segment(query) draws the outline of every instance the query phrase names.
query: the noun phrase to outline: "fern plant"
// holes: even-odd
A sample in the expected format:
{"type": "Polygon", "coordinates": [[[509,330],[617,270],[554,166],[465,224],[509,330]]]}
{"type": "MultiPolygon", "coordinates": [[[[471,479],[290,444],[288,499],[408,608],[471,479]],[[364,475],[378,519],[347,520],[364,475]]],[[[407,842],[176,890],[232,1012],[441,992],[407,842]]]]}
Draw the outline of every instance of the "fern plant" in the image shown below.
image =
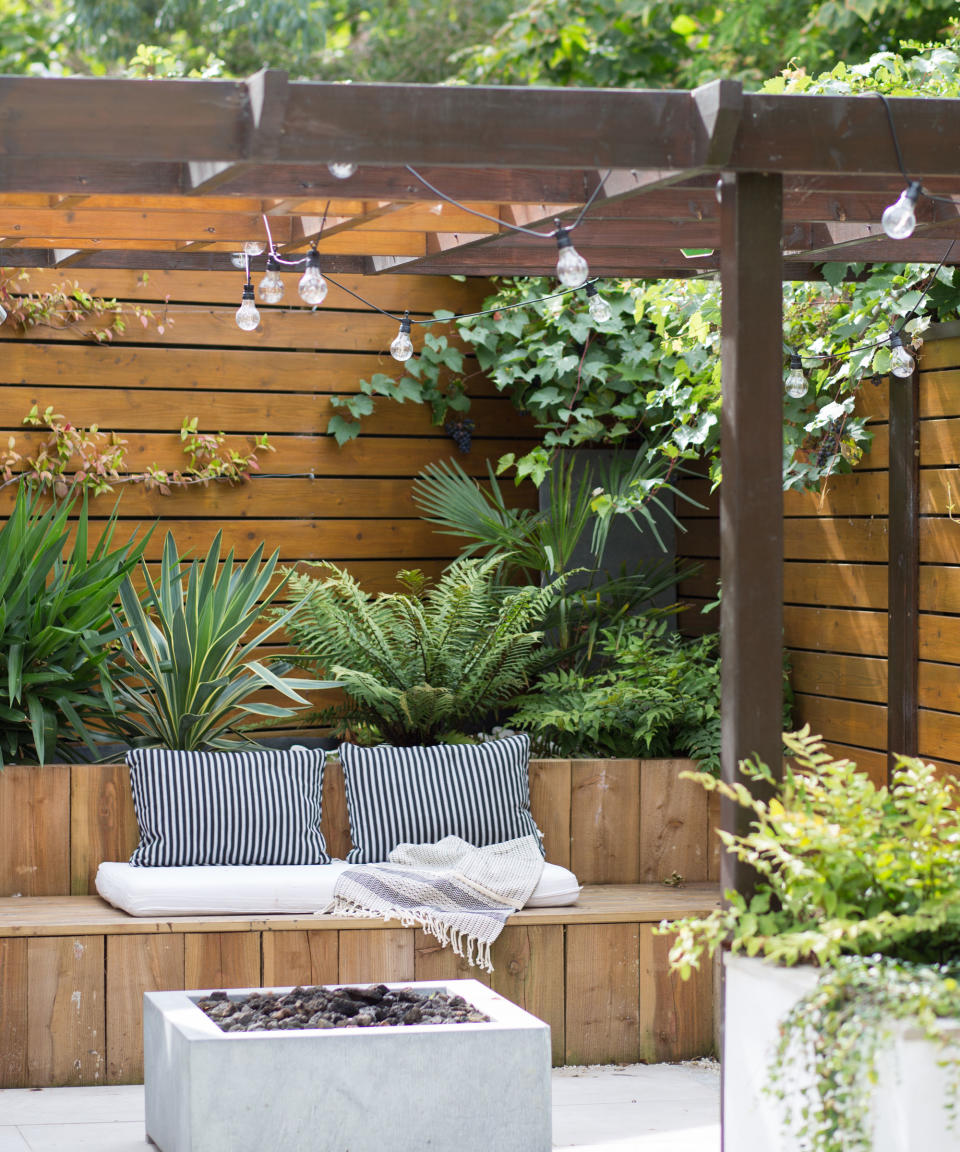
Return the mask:
{"type": "Polygon", "coordinates": [[[386,742],[403,746],[449,742],[476,734],[506,702],[524,688],[543,660],[542,633],[534,628],[551,604],[562,578],[545,587],[500,588],[495,577],[503,558],[499,555],[483,559],[462,559],[452,564],[433,587],[418,570],[397,573],[405,592],[370,596],[347,572],[329,564],[318,566],[330,573],[323,577],[289,572],[291,598],[301,609],[285,626],[299,650],[299,662],[317,674],[336,678],[346,691],[347,704],[322,710],[314,719],[362,742],[386,742]]]}

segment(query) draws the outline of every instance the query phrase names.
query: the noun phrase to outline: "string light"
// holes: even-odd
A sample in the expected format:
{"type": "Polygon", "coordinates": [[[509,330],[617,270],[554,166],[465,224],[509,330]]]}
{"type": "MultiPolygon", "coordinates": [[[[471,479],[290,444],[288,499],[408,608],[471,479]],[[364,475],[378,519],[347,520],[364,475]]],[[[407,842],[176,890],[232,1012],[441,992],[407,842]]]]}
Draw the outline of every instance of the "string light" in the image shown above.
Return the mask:
{"type": "Polygon", "coordinates": [[[390,354],[397,361],[404,362],[412,357],[414,350],[410,337],[411,323],[408,312],[405,312],[400,324],[399,331],[390,346],[390,354]]]}
{"type": "Polygon", "coordinates": [[[243,244],[243,254],[246,256],[257,256],[262,254],[266,249],[264,244],[258,241],[248,241],[243,244]]]}
{"type": "Polygon", "coordinates": [[[335,178],[343,180],[347,179],[354,175],[357,170],[357,165],[353,163],[348,163],[332,162],[328,164],[328,170],[335,178]]]}
{"type": "Polygon", "coordinates": [[[559,279],[566,287],[577,288],[582,287],[589,275],[589,268],[587,262],[577,251],[573,246],[568,231],[558,219],[555,233],[558,249],[558,257],[556,271],[559,279]]]}
{"type": "Polygon", "coordinates": [[[2,325],[7,318],[8,313],[6,309],[0,304],[0,325],[2,325]]]}
{"type": "Polygon", "coordinates": [[[260,323],[260,314],[256,307],[253,286],[248,280],[243,289],[242,300],[236,314],[236,322],[239,328],[244,331],[254,331],[260,323]]]}
{"type": "Polygon", "coordinates": [[[915,361],[904,346],[899,330],[890,330],[889,341],[891,353],[891,373],[899,378],[908,378],[913,375],[915,368],[915,361]]]}
{"type": "Polygon", "coordinates": [[[921,182],[912,180],[895,203],[891,204],[884,210],[881,220],[882,227],[887,236],[893,239],[905,239],[911,236],[916,226],[916,218],[915,209],[918,198],[921,192],[921,182]]]}
{"type": "Polygon", "coordinates": [[[319,256],[314,245],[306,257],[306,268],[299,282],[298,289],[299,294],[304,303],[313,306],[321,305],[327,294],[328,286],[321,273],[319,256]]]}
{"type": "Polygon", "coordinates": [[[230,258],[232,266],[239,270],[245,269],[247,262],[247,256],[244,251],[232,253],[230,258]]]}
{"type": "Polygon", "coordinates": [[[808,381],[802,366],[801,357],[794,351],[790,357],[790,365],[784,381],[785,393],[792,398],[799,399],[805,396],[808,390],[808,381]]]}
{"type": "Polygon", "coordinates": [[[586,293],[588,300],[588,309],[594,321],[599,325],[608,321],[612,318],[612,310],[608,302],[599,293],[595,282],[592,281],[586,285],[586,293]]]}
{"type": "Polygon", "coordinates": [[[266,270],[258,286],[260,298],[263,302],[269,304],[278,304],[282,298],[284,293],[284,284],[279,274],[280,266],[272,253],[267,257],[266,270]]]}

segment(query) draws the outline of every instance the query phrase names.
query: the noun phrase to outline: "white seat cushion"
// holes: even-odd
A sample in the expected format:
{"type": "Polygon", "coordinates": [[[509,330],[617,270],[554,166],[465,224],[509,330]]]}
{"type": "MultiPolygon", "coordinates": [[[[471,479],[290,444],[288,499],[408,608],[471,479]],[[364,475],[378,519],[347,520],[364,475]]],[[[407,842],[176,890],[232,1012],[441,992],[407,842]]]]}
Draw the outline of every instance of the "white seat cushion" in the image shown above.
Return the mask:
{"type": "MultiPolygon", "coordinates": [[[[96,890],[108,902],[134,916],[169,916],[200,914],[310,914],[324,912],[332,902],[334,886],[341,872],[352,866],[338,859],[328,864],[308,865],[279,865],[146,867],[117,862],[101,863],[96,878],[96,890]]],[[[541,878],[526,907],[557,907],[575,903],[580,891],[575,875],[566,869],[546,862],[541,878]]]]}

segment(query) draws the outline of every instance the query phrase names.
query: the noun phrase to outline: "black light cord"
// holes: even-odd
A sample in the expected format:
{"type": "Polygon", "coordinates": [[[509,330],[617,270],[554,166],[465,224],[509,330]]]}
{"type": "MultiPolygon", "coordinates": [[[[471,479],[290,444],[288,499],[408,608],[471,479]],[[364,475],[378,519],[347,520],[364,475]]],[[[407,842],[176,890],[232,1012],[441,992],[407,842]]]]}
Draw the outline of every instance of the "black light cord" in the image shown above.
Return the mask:
{"type": "Polygon", "coordinates": [[[877,97],[882,101],[887,117],[894,148],[898,165],[905,180],[909,183],[914,183],[913,179],[906,170],[892,111],[889,99],[884,93],[876,92],[877,97]]]}

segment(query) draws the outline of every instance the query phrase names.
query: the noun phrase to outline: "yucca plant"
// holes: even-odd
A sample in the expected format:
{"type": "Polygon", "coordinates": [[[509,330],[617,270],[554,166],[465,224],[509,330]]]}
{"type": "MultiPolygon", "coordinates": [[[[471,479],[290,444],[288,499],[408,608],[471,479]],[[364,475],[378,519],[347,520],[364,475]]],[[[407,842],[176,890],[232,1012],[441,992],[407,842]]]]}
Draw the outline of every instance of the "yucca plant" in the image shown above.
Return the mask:
{"type": "Polygon", "coordinates": [[[252,657],[258,645],[290,621],[300,607],[299,603],[281,612],[255,636],[248,636],[264,609],[277,597],[287,581],[281,580],[268,592],[279,558],[276,551],[264,562],[262,543],[245,563],[235,565],[232,549],[220,569],[221,536],[218,532],[205,558],[187,563],[180,560],[172,534],[165,537],[158,584],[154,583],[146,564],[141,564],[147,590],[142,602],[129,578],[120,587],[120,607],[116,620],[121,646],[113,664],[116,695],[124,707],[110,726],[133,746],[188,750],[233,748],[246,739],[238,725],[247,716],[269,717],[272,721],[289,718],[309,703],[300,692],[337,686],[329,682],[284,676],[293,665],[277,660],[272,668],[252,657]],[[292,708],[251,700],[251,696],[271,687],[292,701],[292,708]]]}
{"type": "Polygon", "coordinates": [[[397,576],[406,592],[370,596],[348,573],[331,565],[322,565],[330,574],[320,578],[298,573],[290,573],[291,595],[304,610],[286,626],[305,666],[341,681],[347,695],[347,704],[322,711],[316,719],[365,743],[382,741],[404,746],[441,743],[468,737],[480,729],[505,701],[516,695],[543,661],[542,633],[533,628],[547,610],[562,580],[545,587],[498,588],[494,577],[503,557],[483,559],[463,559],[452,564],[433,587],[419,571],[401,571],[397,576]]]}
{"type": "Polygon", "coordinates": [[[122,582],[138,561],[146,541],[130,540],[123,547],[111,549],[116,517],[111,517],[94,545],[90,546],[86,501],[79,510],[72,547],[68,546],[69,518],[76,505],[70,500],[44,507],[42,499],[20,485],[11,515],[0,531],[0,767],[10,763],[43,763],[52,756],[74,758],[71,742],[81,741],[95,754],[97,731],[115,710],[107,664],[109,649],[119,636],[110,612],[122,582]]]}

